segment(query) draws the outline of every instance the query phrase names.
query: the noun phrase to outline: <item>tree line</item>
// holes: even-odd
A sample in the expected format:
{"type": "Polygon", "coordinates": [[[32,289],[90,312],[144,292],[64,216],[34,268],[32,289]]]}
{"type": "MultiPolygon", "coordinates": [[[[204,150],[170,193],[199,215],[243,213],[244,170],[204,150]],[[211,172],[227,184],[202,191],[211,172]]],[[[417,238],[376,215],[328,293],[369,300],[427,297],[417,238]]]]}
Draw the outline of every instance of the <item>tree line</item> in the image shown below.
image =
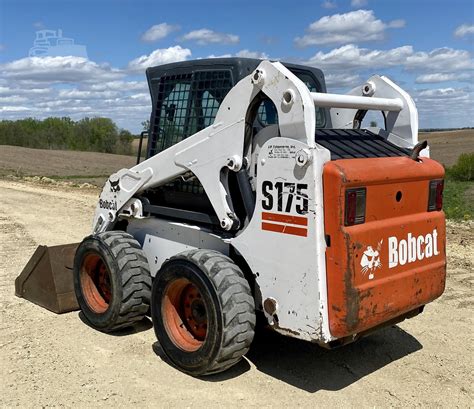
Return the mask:
{"type": "Polygon", "coordinates": [[[29,118],[18,120],[0,120],[0,144],[45,149],[56,149],[103,152],[105,153],[132,154],[132,143],[134,136],[129,131],[119,128],[111,119],[98,117],[86,118],[76,121],[68,117],[59,118],[51,117],[43,120],[29,118]]]}

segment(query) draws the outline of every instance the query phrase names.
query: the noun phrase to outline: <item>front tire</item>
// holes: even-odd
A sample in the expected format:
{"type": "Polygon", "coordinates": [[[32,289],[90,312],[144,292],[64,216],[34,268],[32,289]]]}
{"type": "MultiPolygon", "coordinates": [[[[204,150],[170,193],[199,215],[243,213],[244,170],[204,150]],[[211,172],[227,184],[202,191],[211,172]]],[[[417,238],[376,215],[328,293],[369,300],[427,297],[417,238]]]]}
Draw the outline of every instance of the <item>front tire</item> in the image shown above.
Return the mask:
{"type": "Polygon", "coordinates": [[[190,250],[173,257],[163,265],[153,284],[151,313],[156,335],[164,353],[177,368],[194,376],[207,375],[224,371],[237,363],[248,350],[254,337],[255,317],[255,306],[249,285],[241,270],[231,259],[216,251],[206,250],[190,250]]]}
{"type": "Polygon", "coordinates": [[[74,261],[74,287],[78,303],[87,321],[95,328],[104,332],[111,332],[130,326],[144,318],[149,309],[151,293],[151,277],[148,262],[139,244],[130,234],[120,231],[110,231],[86,237],[78,247],[74,261]]]}

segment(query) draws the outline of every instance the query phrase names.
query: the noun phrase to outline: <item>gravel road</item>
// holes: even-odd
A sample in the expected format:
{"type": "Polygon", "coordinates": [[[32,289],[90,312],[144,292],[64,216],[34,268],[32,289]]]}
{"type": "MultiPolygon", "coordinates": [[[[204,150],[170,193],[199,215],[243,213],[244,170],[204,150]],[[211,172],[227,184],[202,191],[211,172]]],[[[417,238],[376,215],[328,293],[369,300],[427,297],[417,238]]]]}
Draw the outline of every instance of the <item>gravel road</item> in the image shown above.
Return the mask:
{"type": "Polygon", "coordinates": [[[458,407],[474,406],[473,379],[474,317],[473,310],[474,224],[448,224],[448,258],[449,266],[447,288],[443,296],[427,307],[422,315],[381,331],[352,345],[329,352],[311,344],[265,332],[259,335],[245,360],[225,373],[202,379],[196,379],[178,372],[160,358],[150,321],[145,321],[130,331],[108,336],[93,330],[82,322],[77,312],[57,316],[14,295],[14,280],[39,244],[55,245],[78,241],[88,234],[98,191],[46,186],[30,183],[0,180],[0,365],[1,370],[0,407],[121,407],[135,405],[142,407],[274,407],[458,407]]]}

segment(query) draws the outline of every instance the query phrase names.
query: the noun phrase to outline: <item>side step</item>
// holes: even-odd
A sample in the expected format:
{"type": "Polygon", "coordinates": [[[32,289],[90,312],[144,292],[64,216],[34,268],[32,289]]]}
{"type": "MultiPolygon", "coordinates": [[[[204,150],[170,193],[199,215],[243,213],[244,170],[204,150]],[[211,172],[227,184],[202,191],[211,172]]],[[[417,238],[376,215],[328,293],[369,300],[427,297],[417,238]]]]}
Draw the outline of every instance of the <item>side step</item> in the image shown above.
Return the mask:
{"type": "Polygon", "coordinates": [[[24,298],[53,312],[58,314],[73,311],[79,309],[74,290],[73,277],[73,266],[74,256],[79,243],[69,244],[50,247],[39,245],[19,276],[15,279],[15,295],[21,298],[24,298]]]}

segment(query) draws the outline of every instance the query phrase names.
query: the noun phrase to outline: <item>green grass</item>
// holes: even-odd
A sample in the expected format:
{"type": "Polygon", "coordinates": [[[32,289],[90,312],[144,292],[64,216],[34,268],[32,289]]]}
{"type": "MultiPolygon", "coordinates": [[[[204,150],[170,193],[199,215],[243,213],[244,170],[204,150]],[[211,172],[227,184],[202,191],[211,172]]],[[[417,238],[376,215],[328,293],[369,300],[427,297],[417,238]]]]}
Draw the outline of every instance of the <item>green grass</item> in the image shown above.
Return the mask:
{"type": "Polygon", "coordinates": [[[474,182],[466,181],[459,181],[448,177],[445,181],[445,184],[443,196],[443,209],[448,219],[461,220],[469,220],[473,219],[474,215],[473,193],[471,193],[474,189],[474,182]]]}
{"type": "Polygon", "coordinates": [[[459,181],[474,181],[474,153],[464,153],[459,156],[456,164],[446,170],[447,176],[459,181]]]}
{"type": "Polygon", "coordinates": [[[448,219],[461,220],[470,220],[474,218],[474,153],[469,153],[465,154],[461,154],[456,164],[451,167],[446,169],[446,174],[445,185],[443,195],[443,208],[448,219]]]}

